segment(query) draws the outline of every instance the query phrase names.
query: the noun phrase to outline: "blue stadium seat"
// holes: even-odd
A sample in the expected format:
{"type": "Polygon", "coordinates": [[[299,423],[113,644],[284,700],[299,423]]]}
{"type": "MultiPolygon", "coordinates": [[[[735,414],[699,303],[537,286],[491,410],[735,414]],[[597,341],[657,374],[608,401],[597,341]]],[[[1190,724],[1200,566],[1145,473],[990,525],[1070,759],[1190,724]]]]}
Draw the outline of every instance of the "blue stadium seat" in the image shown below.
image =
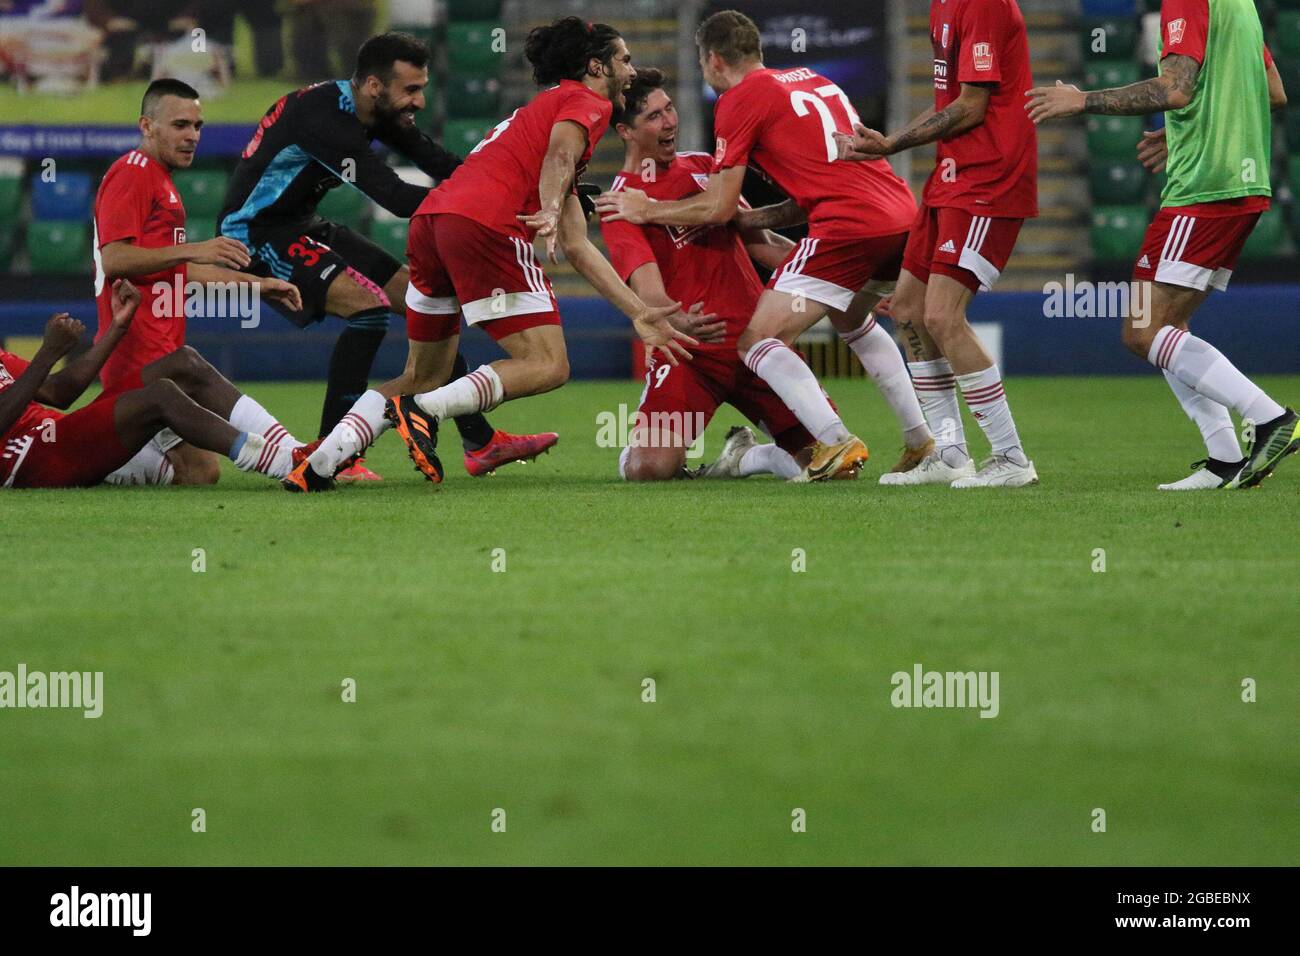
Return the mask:
{"type": "Polygon", "coordinates": [[[31,177],[32,215],[34,220],[55,221],[85,220],[89,219],[93,189],[93,180],[89,173],[72,171],[60,171],[52,182],[43,181],[40,172],[31,177]]]}
{"type": "Polygon", "coordinates": [[[1119,16],[1131,16],[1135,14],[1136,8],[1135,0],[1082,0],[1082,12],[1085,16],[1094,17],[1119,16]]]}

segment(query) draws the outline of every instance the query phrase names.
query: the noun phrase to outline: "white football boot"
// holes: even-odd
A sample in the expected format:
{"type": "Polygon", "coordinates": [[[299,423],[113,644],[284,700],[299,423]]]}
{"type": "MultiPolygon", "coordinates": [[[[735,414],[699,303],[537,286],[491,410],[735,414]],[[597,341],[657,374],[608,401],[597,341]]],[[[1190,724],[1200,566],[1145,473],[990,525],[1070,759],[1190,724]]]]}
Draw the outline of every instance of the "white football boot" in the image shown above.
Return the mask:
{"type": "Polygon", "coordinates": [[[1194,470],[1186,477],[1176,482],[1159,484],[1157,490],[1166,491],[1182,491],[1209,490],[1222,488],[1230,483],[1236,477],[1236,473],[1225,478],[1218,475],[1208,467],[1208,460],[1202,460],[1192,464],[1194,470]]]}
{"type": "Polygon", "coordinates": [[[949,487],[960,489],[990,487],[1021,487],[1038,483],[1038,476],[1032,462],[1019,453],[1024,463],[1017,461],[1006,455],[993,455],[982,462],[979,471],[974,475],[956,480],[949,487]]]}
{"type": "Polygon", "coordinates": [[[886,472],[880,476],[878,484],[892,486],[938,484],[949,485],[959,479],[970,478],[976,474],[974,462],[968,457],[956,466],[946,463],[939,452],[933,452],[925,457],[917,466],[905,472],[886,472]]]}
{"type": "Polygon", "coordinates": [[[750,428],[743,426],[733,426],[728,432],[718,459],[702,468],[695,475],[700,479],[739,478],[739,466],[744,454],[757,443],[756,437],[750,428]]]}

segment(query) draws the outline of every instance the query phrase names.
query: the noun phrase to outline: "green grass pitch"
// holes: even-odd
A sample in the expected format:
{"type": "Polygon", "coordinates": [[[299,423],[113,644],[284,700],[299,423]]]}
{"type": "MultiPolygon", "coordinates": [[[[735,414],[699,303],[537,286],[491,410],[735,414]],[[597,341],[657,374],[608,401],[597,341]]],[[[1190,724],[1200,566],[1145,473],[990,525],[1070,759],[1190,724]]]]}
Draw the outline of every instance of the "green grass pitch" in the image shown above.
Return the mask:
{"type": "MultiPolygon", "coordinates": [[[[615,479],[616,450],[596,447],[596,413],[637,401],[636,383],[581,383],[497,410],[498,427],[563,433],[553,454],[482,481],[465,476],[453,428],[441,435],[449,479],[437,490],[413,473],[395,436],[385,436],[369,460],[385,484],[293,498],[262,479],[228,470],[217,488],[0,493],[0,576],[6,594],[0,670],[103,670],[104,714],[96,721],[69,710],[0,710],[0,864],[669,864],[674,863],[1295,865],[1300,844],[1296,624],[1298,460],[1253,492],[1168,495],[1153,490],[1201,455],[1199,438],[1156,375],[1124,379],[1011,379],[1008,392],[1043,484],[1014,492],[880,489],[874,479],[896,457],[896,432],[874,390],[861,381],[830,382],[832,395],[875,452],[862,481],[793,487],[771,479],[629,487],[615,479]],[[919,662],[927,669],[1000,672],[1000,714],[892,708],[890,676],[919,662]],[[191,832],[192,809],[205,809],[206,833],[191,832]],[[794,548],[806,551],[807,572],[791,571],[794,548]],[[192,571],[194,548],[206,549],[206,573],[192,571]],[[1257,702],[1241,700],[1246,677],[1257,681],[1257,702]],[[343,679],[356,680],[356,703],[342,701],[343,679]],[[643,679],[656,680],[656,701],[642,702],[643,679]],[[806,811],[806,833],[792,832],[794,809],[806,811]],[[1095,807],[1106,811],[1106,832],[1092,832],[1095,807]],[[492,832],[495,809],[505,810],[505,832],[492,832]],[[496,548],[504,549],[506,571],[491,570],[496,548]],[[1106,572],[1092,571],[1097,548],[1105,550],[1106,572]]],[[[303,436],[317,420],[320,385],[258,385],[250,390],[303,436]]],[[[709,458],[738,415],[725,408],[707,434],[709,458]]],[[[1294,402],[1300,377],[1261,382],[1294,402]]]]}

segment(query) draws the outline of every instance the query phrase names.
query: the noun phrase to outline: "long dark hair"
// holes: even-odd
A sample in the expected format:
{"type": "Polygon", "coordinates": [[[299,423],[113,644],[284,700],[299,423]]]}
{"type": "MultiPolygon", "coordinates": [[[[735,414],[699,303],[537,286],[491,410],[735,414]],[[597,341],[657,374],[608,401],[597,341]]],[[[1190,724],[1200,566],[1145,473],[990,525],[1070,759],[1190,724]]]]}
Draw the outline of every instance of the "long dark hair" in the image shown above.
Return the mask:
{"type": "Polygon", "coordinates": [[[533,66],[533,75],[537,85],[551,85],[563,79],[581,80],[591,59],[599,59],[607,68],[611,65],[615,50],[615,42],[622,35],[611,26],[599,23],[587,23],[574,15],[553,21],[550,25],[535,27],[528,35],[525,42],[525,56],[533,66]]]}

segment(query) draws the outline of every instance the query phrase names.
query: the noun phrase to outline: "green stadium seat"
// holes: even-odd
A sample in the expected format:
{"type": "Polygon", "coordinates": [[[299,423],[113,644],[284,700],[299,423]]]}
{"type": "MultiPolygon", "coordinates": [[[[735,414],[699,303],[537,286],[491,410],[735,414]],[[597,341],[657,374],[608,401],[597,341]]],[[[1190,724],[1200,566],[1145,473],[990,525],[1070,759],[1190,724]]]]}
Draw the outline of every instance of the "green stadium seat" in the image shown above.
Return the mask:
{"type": "Polygon", "coordinates": [[[327,192],[317,208],[317,214],[327,220],[356,229],[360,228],[369,204],[368,198],[356,188],[345,183],[327,192]]]}
{"type": "Polygon", "coordinates": [[[495,126],[499,120],[495,118],[480,117],[475,119],[453,119],[446,122],[443,127],[442,144],[445,148],[462,157],[466,156],[495,126]]]}
{"type": "Polygon", "coordinates": [[[1290,252],[1286,238],[1286,228],[1281,209],[1274,207],[1263,213],[1247,240],[1242,252],[1243,257],[1248,259],[1273,258],[1290,252]]]}
{"type": "Polygon", "coordinates": [[[1118,206],[1096,206],[1093,211],[1093,220],[1090,232],[1091,247],[1095,258],[1106,260],[1134,259],[1140,249],[1148,224],[1149,217],[1146,208],[1140,205],[1122,205],[1118,206]]]}
{"type": "MultiPolygon", "coordinates": [[[[1272,20],[1277,10],[1277,3],[1273,0],[1255,0],[1255,5],[1262,24],[1266,29],[1272,20]]],[[[1160,6],[1157,3],[1157,12],[1160,6]]]]}
{"type": "Polygon", "coordinates": [[[211,169],[192,169],[187,171],[179,172],[173,177],[188,217],[217,217],[221,211],[228,180],[227,174],[223,170],[211,169]]]}
{"type": "Polygon", "coordinates": [[[472,118],[500,114],[501,84],[495,77],[451,76],[448,81],[446,102],[447,116],[456,119],[472,118]]]}
{"type": "Polygon", "coordinates": [[[22,204],[23,192],[23,168],[20,162],[6,163],[0,171],[0,222],[11,221],[17,217],[22,204]]]}
{"type": "Polygon", "coordinates": [[[1271,48],[1276,57],[1300,58],[1300,9],[1278,12],[1274,42],[1271,48]]]}
{"type": "Polygon", "coordinates": [[[1085,64],[1098,59],[1134,60],[1136,54],[1139,33],[1137,20],[1131,18],[1085,17],[1080,20],[1080,40],[1082,53],[1085,64]]]}
{"type": "Polygon", "coordinates": [[[1090,156],[1094,159],[1116,159],[1133,160],[1136,155],[1135,150],[1145,127],[1145,118],[1140,116],[1090,116],[1087,121],[1087,145],[1090,156]]]}
{"type": "Polygon", "coordinates": [[[1103,89],[1124,86],[1138,81],[1141,77],[1139,65],[1133,61],[1095,61],[1089,64],[1085,79],[1087,89],[1103,89]]]}
{"type": "Polygon", "coordinates": [[[202,242],[215,238],[217,231],[217,217],[196,217],[187,215],[186,226],[186,243],[202,242]]]}
{"type": "Polygon", "coordinates": [[[1143,203],[1149,184],[1149,173],[1136,161],[1118,161],[1114,162],[1094,161],[1089,165],[1089,181],[1092,200],[1096,205],[1118,205],[1143,203]]]}
{"type": "Polygon", "coordinates": [[[377,220],[371,224],[370,238],[378,245],[400,261],[405,262],[408,230],[409,222],[403,219],[389,220],[377,220]]]}
{"type": "Polygon", "coordinates": [[[82,274],[90,272],[92,265],[89,222],[83,221],[68,221],[47,220],[32,222],[28,225],[26,247],[33,274],[82,274]]]}
{"type": "Polygon", "coordinates": [[[447,47],[450,73],[454,75],[470,73],[481,76],[495,76],[499,69],[503,53],[493,50],[494,40],[493,31],[502,27],[495,19],[483,21],[449,22],[447,26],[447,47]]]}
{"type": "Polygon", "coordinates": [[[454,21],[476,20],[481,21],[500,19],[502,0],[448,0],[447,8],[449,20],[454,21]]]}

